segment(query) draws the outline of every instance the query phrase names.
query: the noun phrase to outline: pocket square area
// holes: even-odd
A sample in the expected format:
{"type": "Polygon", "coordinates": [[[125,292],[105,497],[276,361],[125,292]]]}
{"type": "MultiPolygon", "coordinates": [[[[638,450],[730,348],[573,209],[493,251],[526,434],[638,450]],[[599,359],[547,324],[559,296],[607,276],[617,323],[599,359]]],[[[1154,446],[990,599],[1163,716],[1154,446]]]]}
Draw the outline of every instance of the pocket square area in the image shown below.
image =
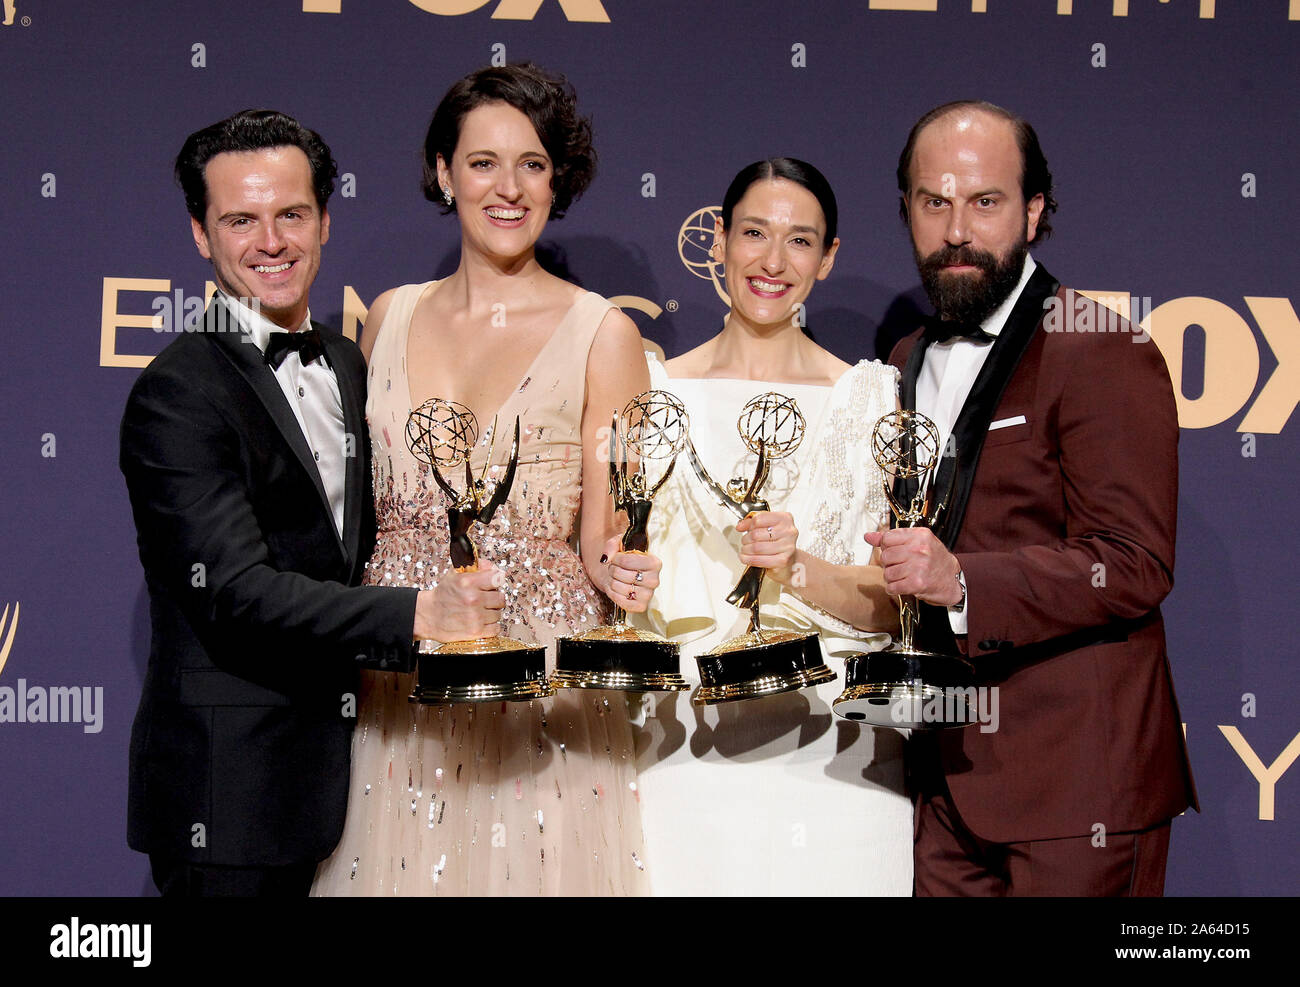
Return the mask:
{"type": "Polygon", "coordinates": [[[1026,424],[1027,421],[1025,416],[1022,414],[1011,417],[995,421],[991,423],[988,430],[990,432],[1012,426],[1026,424]]]}

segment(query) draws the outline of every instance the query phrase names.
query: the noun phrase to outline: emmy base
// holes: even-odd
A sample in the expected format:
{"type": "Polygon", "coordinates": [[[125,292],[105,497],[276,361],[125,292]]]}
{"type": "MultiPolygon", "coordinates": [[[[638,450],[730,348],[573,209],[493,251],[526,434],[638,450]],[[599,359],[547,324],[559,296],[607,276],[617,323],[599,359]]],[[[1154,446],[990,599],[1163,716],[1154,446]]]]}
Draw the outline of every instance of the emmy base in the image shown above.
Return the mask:
{"type": "Polygon", "coordinates": [[[416,684],[409,701],[427,705],[512,701],[528,701],[554,695],[554,690],[547,681],[545,666],[545,650],[503,637],[494,637],[464,641],[449,642],[431,651],[418,652],[416,684]]]}
{"type": "Polygon", "coordinates": [[[557,643],[557,668],[551,677],[551,684],[557,688],[607,689],[630,692],[681,691],[688,689],[690,685],[680,674],[678,646],[654,633],[622,625],[600,627],[576,636],[561,638],[557,643]]]}
{"type": "Polygon", "coordinates": [[[696,658],[702,684],[691,699],[694,705],[702,706],[784,693],[835,680],[837,676],[824,664],[817,635],[780,631],[750,631],[728,640],[711,651],[696,658]]]}
{"type": "Polygon", "coordinates": [[[832,705],[836,714],[847,719],[876,726],[917,729],[961,728],[977,721],[973,665],[959,657],[892,645],[884,650],[847,658],[845,670],[845,689],[832,705]]]}

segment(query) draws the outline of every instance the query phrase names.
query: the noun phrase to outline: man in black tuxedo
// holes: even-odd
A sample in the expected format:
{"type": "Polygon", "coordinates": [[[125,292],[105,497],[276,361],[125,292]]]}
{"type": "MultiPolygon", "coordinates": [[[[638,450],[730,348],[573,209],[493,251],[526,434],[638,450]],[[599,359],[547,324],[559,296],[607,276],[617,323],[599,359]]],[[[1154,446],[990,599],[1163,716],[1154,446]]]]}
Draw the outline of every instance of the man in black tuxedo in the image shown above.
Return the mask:
{"type": "Polygon", "coordinates": [[[375,537],[362,355],[350,339],[309,321],[308,296],[329,231],[327,203],[337,173],[320,135],[273,111],[246,111],[190,135],[177,159],[176,174],[185,194],[196,246],[212,262],[218,287],[198,331],[183,332],[141,374],[130,393],[122,425],[120,464],[128,486],[151,603],[152,645],[142,697],[131,736],[128,844],[149,854],[155,882],[164,895],[297,895],[309,889],[316,863],[329,855],[341,835],[346,807],[350,737],[355,715],[358,666],[406,669],[417,639],[452,640],[494,633],[502,599],[497,571],[453,574],[432,591],[357,586],[375,537]]]}

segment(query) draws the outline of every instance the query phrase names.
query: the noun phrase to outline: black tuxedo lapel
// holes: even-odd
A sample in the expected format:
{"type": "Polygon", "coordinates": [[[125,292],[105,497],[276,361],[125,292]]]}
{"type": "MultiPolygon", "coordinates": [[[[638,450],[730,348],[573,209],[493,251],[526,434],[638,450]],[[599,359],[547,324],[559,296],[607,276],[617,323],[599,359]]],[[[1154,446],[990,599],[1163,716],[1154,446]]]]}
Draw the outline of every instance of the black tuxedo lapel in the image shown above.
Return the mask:
{"type": "Polygon", "coordinates": [[[330,520],[329,530],[334,533],[338,549],[345,560],[350,558],[334,526],[332,508],[320,477],[320,473],[302,430],[274,374],[266,363],[261,351],[245,334],[223,300],[214,296],[205,316],[205,333],[217,341],[220,349],[244,378],[272,418],[278,430],[313,483],[319,495],[322,508],[330,520]]]}
{"type": "Polygon", "coordinates": [[[364,499],[373,495],[367,485],[364,389],[358,385],[362,382],[346,370],[346,364],[341,354],[344,345],[342,336],[326,328],[322,336],[327,357],[334,368],[340,392],[344,423],[344,442],[349,443],[351,455],[345,456],[345,503],[343,527],[343,540],[349,563],[355,562],[359,553],[364,499]]]}
{"type": "MultiPolygon", "coordinates": [[[[953,547],[960,531],[978,463],[993,415],[1008,384],[1045,314],[1044,303],[1060,288],[1058,283],[1040,263],[1025,286],[974,383],[953,427],[950,444],[955,456],[943,456],[932,484],[936,498],[946,498],[946,506],[934,530],[947,547],[953,547]]],[[[922,336],[909,356],[900,384],[900,399],[903,408],[914,408],[916,384],[929,344],[922,336]]]]}
{"type": "Polygon", "coordinates": [[[916,382],[923,364],[925,354],[930,344],[923,334],[918,339],[909,356],[902,373],[900,383],[900,406],[904,409],[915,410],[915,398],[916,382]]]}
{"type": "MultiPolygon", "coordinates": [[[[916,382],[924,361],[924,355],[931,342],[922,335],[917,341],[908,358],[900,379],[900,407],[905,410],[915,410],[915,400],[916,382]]],[[[894,480],[893,489],[895,502],[906,507],[910,505],[915,494],[917,483],[915,479],[900,479],[894,480]]]]}
{"type": "Polygon", "coordinates": [[[936,491],[951,491],[947,507],[936,531],[947,547],[952,548],[960,531],[981,452],[994,414],[1008,384],[1045,314],[1044,302],[1058,291],[1059,284],[1042,265],[1038,265],[1017,301],[971,389],[954,425],[952,433],[955,456],[943,457],[936,479],[936,491]]]}
{"type": "MultiPolygon", "coordinates": [[[[934,532],[951,550],[960,532],[980,455],[997,405],[1045,313],[1044,303],[1060,286],[1040,263],[1019,297],[971,389],[953,427],[951,445],[957,455],[943,457],[932,482],[936,498],[945,498],[946,504],[934,532]]],[[[937,652],[953,654],[959,650],[945,608],[921,602],[917,644],[937,652]]],[[[929,343],[922,335],[910,354],[900,381],[900,401],[903,408],[915,409],[915,389],[929,343]]],[[[910,497],[915,484],[906,485],[901,482],[895,485],[895,497],[910,497]]]]}

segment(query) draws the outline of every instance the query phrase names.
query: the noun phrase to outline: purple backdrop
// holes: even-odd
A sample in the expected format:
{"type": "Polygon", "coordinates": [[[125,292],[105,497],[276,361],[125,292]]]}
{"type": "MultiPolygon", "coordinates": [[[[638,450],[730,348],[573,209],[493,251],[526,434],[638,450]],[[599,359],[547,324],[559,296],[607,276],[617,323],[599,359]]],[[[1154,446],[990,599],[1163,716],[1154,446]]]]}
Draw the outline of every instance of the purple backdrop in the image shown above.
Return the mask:
{"type": "Polygon", "coordinates": [[[1056,236],[1035,255],[1077,289],[1130,294],[1181,381],[1182,487],[1177,585],[1166,607],[1174,669],[1204,812],[1175,823],[1169,894],[1291,894],[1299,884],[1300,770],[1282,770],[1300,751],[1294,630],[1297,425],[1292,416],[1300,390],[1300,324],[1295,316],[1293,223],[1299,211],[1296,93],[1300,0],[1089,0],[842,0],[796,5],[770,0],[487,0],[457,17],[434,12],[475,6],[474,0],[270,0],[206,4],[17,0],[13,24],[1,26],[0,327],[7,348],[1,452],[6,549],[0,576],[0,720],[6,690],[90,687],[81,723],[0,722],[0,893],[118,895],[152,891],[145,860],[125,847],[126,746],[147,656],[147,606],[125,491],[116,465],[118,421],[140,357],[156,353],[170,336],[128,322],[153,313],[158,295],[200,296],[211,271],[196,253],[169,164],[187,132],[248,106],[275,106],[299,117],[329,140],[350,183],[331,204],[332,234],[312,299],[315,317],[341,325],[385,288],[450,269],[458,239],[454,219],[442,218],[419,194],[418,148],[434,104],[452,80],[494,58],[532,59],[569,75],[595,124],[602,166],[594,188],[546,237],[574,279],[607,296],[622,296],[644,333],[672,355],[712,334],[725,311],[713,286],[682,263],[678,239],[693,212],[715,204],[738,167],[774,153],[806,157],[826,172],[840,196],[842,246],[834,274],[809,300],[808,323],[817,338],[847,360],[876,354],[921,298],[892,183],[896,156],[911,122],[932,105],[957,97],[987,98],[1023,113],[1038,129],[1059,186],[1056,236]]]}

